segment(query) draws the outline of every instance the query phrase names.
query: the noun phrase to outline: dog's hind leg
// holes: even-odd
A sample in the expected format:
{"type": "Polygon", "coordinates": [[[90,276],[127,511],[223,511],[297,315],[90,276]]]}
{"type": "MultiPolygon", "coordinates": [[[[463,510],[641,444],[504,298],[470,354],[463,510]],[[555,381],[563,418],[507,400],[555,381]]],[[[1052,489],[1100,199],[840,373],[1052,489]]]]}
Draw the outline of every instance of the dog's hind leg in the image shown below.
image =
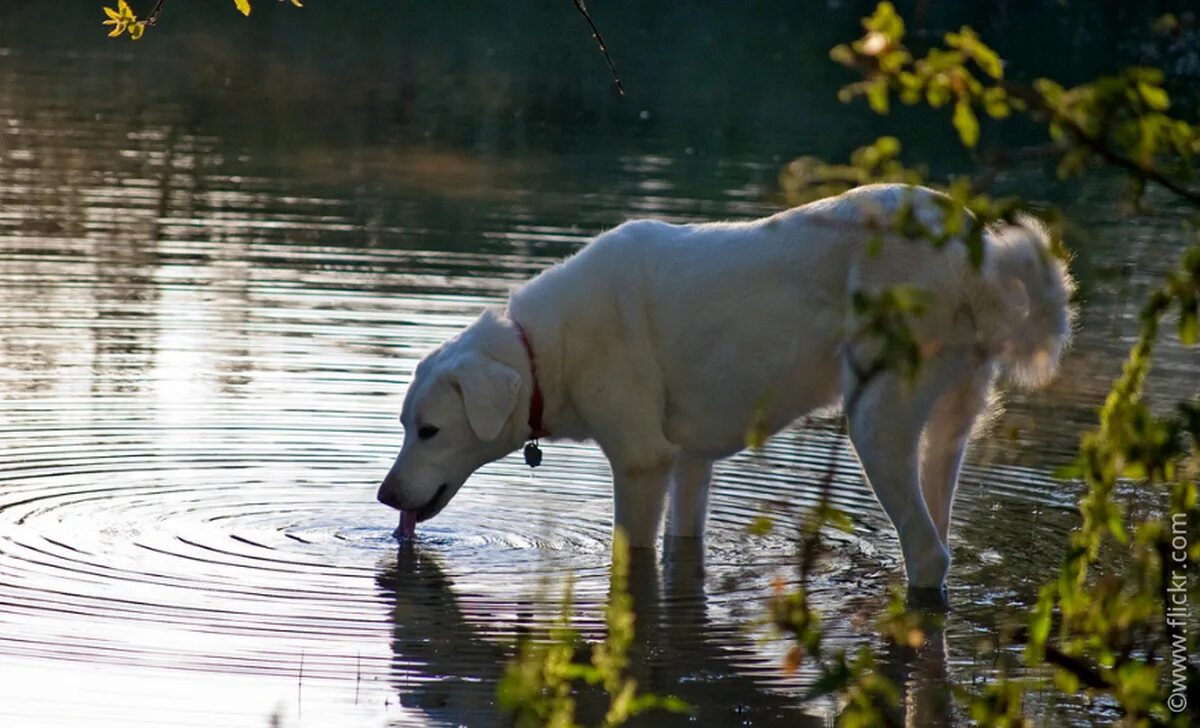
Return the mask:
{"type": "Polygon", "coordinates": [[[683,452],[677,459],[674,465],[671,478],[670,505],[666,532],[668,536],[680,538],[703,538],[707,514],[709,490],[712,473],[713,460],[683,452]]]}
{"type": "Polygon", "coordinates": [[[919,475],[919,451],[921,434],[933,404],[944,389],[946,380],[961,362],[951,362],[945,356],[924,362],[916,381],[909,384],[894,372],[886,371],[863,383],[847,365],[844,372],[844,393],[849,434],[870,486],[893,524],[899,537],[909,586],[921,588],[941,588],[949,568],[950,557],[926,506],[921,490],[919,475]]]}
{"type": "Polygon", "coordinates": [[[975,420],[986,407],[995,368],[989,363],[970,372],[948,388],[936,401],[925,428],[921,462],[921,487],[925,503],[943,544],[947,544],[952,505],[963,459],[975,420]]]}

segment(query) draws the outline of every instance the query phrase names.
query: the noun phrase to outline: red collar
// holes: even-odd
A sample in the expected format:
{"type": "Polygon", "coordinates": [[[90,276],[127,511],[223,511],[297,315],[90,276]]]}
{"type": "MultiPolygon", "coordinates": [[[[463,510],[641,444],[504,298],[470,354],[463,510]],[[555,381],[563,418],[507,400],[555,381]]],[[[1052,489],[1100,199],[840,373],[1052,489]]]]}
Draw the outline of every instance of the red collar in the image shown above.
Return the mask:
{"type": "Polygon", "coordinates": [[[538,382],[536,363],[533,350],[525,329],[515,319],[513,322],[529,360],[532,383],[532,389],[528,422],[531,431],[529,439],[534,440],[551,435],[549,431],[544,428],[543,419],[543,412],[544,406],[543,395],[538,382]]]}

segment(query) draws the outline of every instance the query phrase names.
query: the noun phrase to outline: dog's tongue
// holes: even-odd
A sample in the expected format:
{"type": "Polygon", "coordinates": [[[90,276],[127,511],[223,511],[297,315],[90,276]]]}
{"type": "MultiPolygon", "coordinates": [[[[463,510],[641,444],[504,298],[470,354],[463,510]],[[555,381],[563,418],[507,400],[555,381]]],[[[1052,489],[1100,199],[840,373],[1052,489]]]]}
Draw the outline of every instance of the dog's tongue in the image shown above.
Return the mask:
{"type": "Polygon", "coordinates": [[[399,540],[409,540],[414,539],[417,522],[417,511],[413,510],[401,510],[399,524],[393,535],[399,540]]]}

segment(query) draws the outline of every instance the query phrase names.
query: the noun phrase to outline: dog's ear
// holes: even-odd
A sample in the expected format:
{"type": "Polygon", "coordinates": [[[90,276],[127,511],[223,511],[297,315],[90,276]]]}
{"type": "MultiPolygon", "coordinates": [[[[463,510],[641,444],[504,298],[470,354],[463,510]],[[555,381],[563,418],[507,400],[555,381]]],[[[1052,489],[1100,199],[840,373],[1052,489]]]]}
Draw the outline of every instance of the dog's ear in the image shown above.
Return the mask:
{"type": "Polygon", "coordinates": [[[515,370],[497,361],[473,354],[460,357],[451,372],[451,378],[458,386],[462,394],[466,416],[471,428],[481,440],[491,441],[496,439],[516,406],[521,378],[515,370]]]}

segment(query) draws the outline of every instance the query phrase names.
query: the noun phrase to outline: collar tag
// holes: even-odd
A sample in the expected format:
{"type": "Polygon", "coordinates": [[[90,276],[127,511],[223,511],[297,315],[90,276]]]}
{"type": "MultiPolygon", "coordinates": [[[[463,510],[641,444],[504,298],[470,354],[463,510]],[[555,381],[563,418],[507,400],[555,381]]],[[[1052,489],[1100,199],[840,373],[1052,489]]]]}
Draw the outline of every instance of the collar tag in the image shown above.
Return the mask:
{"type": "Polygon", "coordinates": [[[537,442],[535,441],[529,441],[524,447],[523,453],[526,464],[531,468],[536,468],[541,464],[543,455],[537,442]]]}

